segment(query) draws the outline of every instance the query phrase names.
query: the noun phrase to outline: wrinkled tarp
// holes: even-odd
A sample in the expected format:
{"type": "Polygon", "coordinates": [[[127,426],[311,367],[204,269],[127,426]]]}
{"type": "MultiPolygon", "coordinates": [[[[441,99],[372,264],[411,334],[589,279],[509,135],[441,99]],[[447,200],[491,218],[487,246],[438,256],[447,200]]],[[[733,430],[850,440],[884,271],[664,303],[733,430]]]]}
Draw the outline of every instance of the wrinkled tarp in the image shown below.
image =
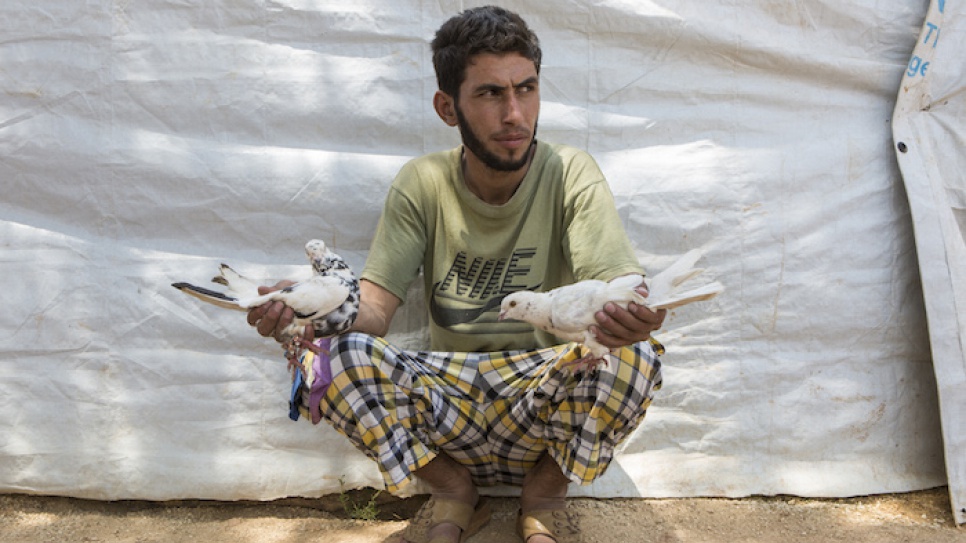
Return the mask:
{"type": "MultiPolygon", "coordinates": [[[[405,1],[212,0],[203,2],[7,0],[0,8],[0,86],[0,233],[5,306],[0,322],[0,490],[106,499],[261,499],[328,494],[346,486],[381,485],[376,468],[328,427],[287,420],[288,374],[278,346],[256,335],[239,315],[203,305],[168,286],[175,281],[205,282],[222,262],[270,283],[304,268],[303,242],[319,236],[361,269],[388,185],[399,167],[413,156],[457,145],[459,136],[436,117],[430,102],[435,86],[428,43],[440,22],[472,3],[405,1]]],[[[919,489],[946,484],[937,394],[910,212],[891,141],[891,113],[928,7],[926,1],[571,1],[501,1],[528,18],[544,44],[540,138],[584,147],[596,157],[613,187],[627,229],[646,268],[657,272],[692,247],[706,250],[704,265],[728,290],[715,300],[675,310],[658,336],[667,346],[665,384],[648,416],[607,475],[575,496],[734,496],[783,493],[813,496],[840,496],[919,489]]],[[[425,310],[415,289],[394,323],[392,339],[411,346],[425,345],[425,310]]]]}
{"type": "Polygon", "coordinates": [[[966,523],[966,74],[962,54],[966,47],[966,7],[960,2],[933,1],[902,82],[894,116],[894,133],[899,161],[911,207],[939,394],[951,503],[958,524],[966,523]]]}

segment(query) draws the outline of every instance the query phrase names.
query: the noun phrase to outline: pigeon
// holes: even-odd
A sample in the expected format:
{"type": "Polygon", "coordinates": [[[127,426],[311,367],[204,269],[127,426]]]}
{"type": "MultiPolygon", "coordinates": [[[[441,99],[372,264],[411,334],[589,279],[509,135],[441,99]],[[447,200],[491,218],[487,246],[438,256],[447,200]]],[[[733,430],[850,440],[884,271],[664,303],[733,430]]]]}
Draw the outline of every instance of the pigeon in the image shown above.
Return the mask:
{"type": "Polygon", "coordinates": [[[705,271],[693,267],[702,254],[698,249],[686,254],[664,271],[647,280],[642,275],[634,274],[618,277],[609,282],[594,280],[586,280],[553,289],[547,292],[517,291],[506,296],[501,303],[500,320],[512,319],[525,321],[564,340],[579,342],[589,349],[586,366],[594,367],[601,361],[605,363],[610,349],[597,341],[589,327],[596,325],[595,313],[602,310],[606,303],[613,303],[625,309],[630,302],[646,306],[653,310],[674,308],[688,303],[710,299],[723,291],[723,286],[716,282],[690,290],[684,290],[682,284],[705,271]],[[642,283],[648,286],[648,297],[643,296],[636,290],[642,283]]]}
{"type": "Polygon", "coordinates": [[[593,358],[602,359],[610,352],[609,348],[599,343],[589,328],[596,324],[595,313],[602,310],[606,303],[614,303],[625,309],[630,302],[644,304],[646,298],[636,290],[644,281],[643,275],[635,274],[618,277],[609,282],[597,280],[586,280],[553,289],[547,292],[535,292],[527,290],[515,291],[502,300],[499,320],[513,319],[525,321],[564,340],[582,343],[589,349],[593,358]]]}
{"type": "Polygon", "coordinates": [[[224,293],[183,282],[173,283],[172,286],[187,294],[220,307],[241,311],[245,311],[272,301],[280,301],[292,308],[296,318],[282,333],[283,344],[298,341],[305,326],[312,323],[316,337],[329,337],[346,331],[353,324],[358,313],[359,301],[359,284],[352,271],[342,258],[329,250],[322,240],[310,240],[304,248],[313,268],[312,276],[287,287],[262,295],[258,295],[258,284],[240,274],[226,264],[221,264],[219,275],[211,280],[226,287],[224,293]]]}

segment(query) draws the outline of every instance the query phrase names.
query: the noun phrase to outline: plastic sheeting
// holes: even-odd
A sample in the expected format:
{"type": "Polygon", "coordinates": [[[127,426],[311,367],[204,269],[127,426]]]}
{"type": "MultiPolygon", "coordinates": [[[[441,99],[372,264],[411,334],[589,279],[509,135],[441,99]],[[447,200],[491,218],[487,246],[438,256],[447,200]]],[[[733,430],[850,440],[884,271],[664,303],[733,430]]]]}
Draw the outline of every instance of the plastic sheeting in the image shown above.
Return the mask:
{"type": "Polygon", "coordinates": [[[966,172],[966,72],[961,54],[966,47],[966,6],[959,2],[938,1],[932,3],[902,83],[895,111],[894,132],[899,159],[912,210],[935,369],[938,384],[951,503],[958,524],[966,523],[966,370],[966,172]]]}
{"type": "MultiPolygon", "coordinates": [[[[376,468],[327,426],[287,420],[289,377],[277,346],[257,336],[238,315],[207,307],[169,287],[171,281],[206,281],[223,261],[268,283],[304,268],[303,243],[312,236],[322,238],[361,268],[387,187],[398,168],[411,157],[458,144],[457,134],[436,118],[429,101],[436,87],[427,43],[442,20],[471,4],[451,1],[170,0],[8,1],[1,6],[0,233],[5,306],[0,320],[0,491],[115,499],[259,499],[327,494],[346,486],[381,485],[376,468]]],[[[927,9],[926,1],[557,1],[506,1],[529,20],[544,44],[540,138],[584,147],[598,159],[616,194],[621,215],[645,266],[657,271],[691,248],[706,249],[705,264],[728,291],[712,301],[675,310],[658,336],[667,345],[665,383],[645,421],[605,477],[573,494],[601,496],[734,496],[783,493],[813,496],[841,496],[928,488],[946,483],[937,396],[912,223],[891,140],[891,111],[927,9]]],[[[425,311],[415,290],[394,323],[392,338],[412,347],[424,344],[425,311]]]]}

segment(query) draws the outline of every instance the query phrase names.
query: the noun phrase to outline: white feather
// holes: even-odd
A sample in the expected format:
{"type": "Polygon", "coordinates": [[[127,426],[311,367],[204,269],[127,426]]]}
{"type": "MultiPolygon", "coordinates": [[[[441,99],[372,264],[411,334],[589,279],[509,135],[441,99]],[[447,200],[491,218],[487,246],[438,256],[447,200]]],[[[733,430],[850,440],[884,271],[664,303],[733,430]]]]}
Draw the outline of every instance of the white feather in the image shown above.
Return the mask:
{"type": "Polygon", "coordinates": [[[652,309],[670,309],[694,302],[707,300],[715,297],[724,290],[724,286],[715,281],[696,288],[684,288],[685,283],[703,273],[703,269],[694,267],[702,255],[701,250],[695,249],[685,254],[666,269],[647,280],[649,294],[644,304],[652,309]]]}

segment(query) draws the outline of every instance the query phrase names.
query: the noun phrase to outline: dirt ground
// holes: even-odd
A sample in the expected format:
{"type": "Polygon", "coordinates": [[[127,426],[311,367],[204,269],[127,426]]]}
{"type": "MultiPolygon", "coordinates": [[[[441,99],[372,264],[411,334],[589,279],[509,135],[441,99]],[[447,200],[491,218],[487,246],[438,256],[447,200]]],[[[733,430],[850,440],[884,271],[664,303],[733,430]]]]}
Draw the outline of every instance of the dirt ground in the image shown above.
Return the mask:
{"type": "MultiPolygon", "coordinates": [[[[966,543],[966,528],[954,527],[946,488],[920,492],[846,499],[822,500],[787,497],[735,499],[621,499],[611,500],[573,499],[570,506],[581,513],[585,543],[662,543],[767,542],[790,543],[815,542],[878,543],[903,542],[966,543]]],[[[374,503],[379,519],[370,521],[351,519],[338,495],[317,499],[292,499],[263,503],[186,502],[101,502],[55,497],[0,495],[0,543],[56,542],[183,543],[384,543],[400,532],[425,496],[403,499],[379,496],[374,503]]],[[[470,543],[520,542],[514,531],[516,499],[492,498],[494,518],[470,543]]],[[[374,492],[363,490],[344,494],[354,505],[365,506],[374,492]]]]}

